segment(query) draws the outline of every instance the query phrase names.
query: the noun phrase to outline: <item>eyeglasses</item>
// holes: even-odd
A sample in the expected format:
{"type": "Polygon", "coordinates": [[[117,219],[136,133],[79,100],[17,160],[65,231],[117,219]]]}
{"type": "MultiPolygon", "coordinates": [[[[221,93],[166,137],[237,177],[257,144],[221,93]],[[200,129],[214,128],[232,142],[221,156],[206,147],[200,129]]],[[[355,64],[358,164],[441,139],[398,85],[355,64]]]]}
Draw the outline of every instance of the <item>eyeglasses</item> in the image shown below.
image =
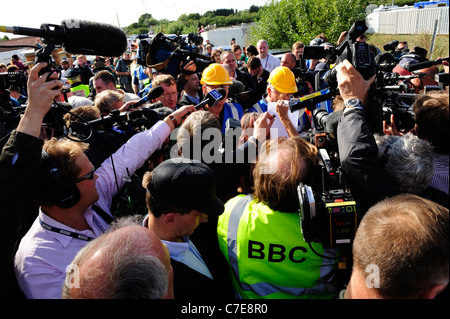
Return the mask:
{"type": "Polygon", "coordinates": [[[177,98],[177,92],[173,92],[171,93],[166,93],[161,95],[162,98],[167,98],[171,97],[173,98],[177,98]]]}
{"type": "Polygon", "coordinates": [[[73,183],[78,183],[85,180],[90,180],[94,179],[95,171],[95,167],[93,167],[89,173],[78,178],[73,181],[73,183]]]}

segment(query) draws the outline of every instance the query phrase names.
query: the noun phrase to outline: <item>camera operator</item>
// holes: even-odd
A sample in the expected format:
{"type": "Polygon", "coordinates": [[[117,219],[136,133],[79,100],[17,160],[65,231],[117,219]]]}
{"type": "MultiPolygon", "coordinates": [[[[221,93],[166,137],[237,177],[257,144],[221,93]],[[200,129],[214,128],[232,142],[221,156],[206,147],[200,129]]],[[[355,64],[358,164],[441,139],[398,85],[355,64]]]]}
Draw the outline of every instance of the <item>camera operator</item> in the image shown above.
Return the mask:
{"type": "Polygon", "coordinates": [[[364,114],[364,107],[370,86],[374,82],[375,76],[366,81],[350,62],[345,61],[337,65],[337,77],[339,90],[344,102],[344,110],[338,125],[337,132],[339,153],[343,171],[362,216],[373,205],[385,197],[391,197],[403,192],[422,193],[427,186],[427,181],[431,179],[434,170],[433,157],[429,149],[418,139],[413,136],[406,137],[402,140],[394,143],[380,152],[373,135],[370,130],[364,114]],[[394,161],[393,167],[385,163],[394,161]],[[417,167],[422,167],[425,171],[417,170],[417,167]],[[410,184],[421,184],[413,188],[410,184]],[[398,165],[403,165],[402,170],[398,169],[398,165]],[[399,146],[400,144],[409,145],[405,147],[399,146]],[[426,180],[419,181],[421,177],[426,180]],[[410,165],[409,173],[407,164],[410,165]]]}
{"type": "MultiPolygon", "coordinates": [[[[41,160],[36,160],[39,165],[35,166],[30,178],[33,178],[30,189],[33,199],[40,208],[38,217],[22,240],[15,256],[15,270],[19,285],[27,298],[60,298],[67,265],[72,261],[75,255],[90,239],[98,236],[108,229],[113,216],[110,212],[112,198],[126,181],[122,179],[140,168],[153,152],[161,146],[175,126],[188,111],[196,111],[194,107],[186,106],[160,121],[150,129],[135,135],[95,171],[84,151],[87,145],[63,139],[52,139],[44,143],[35,141],[40,146],[34,151],[40,154],[42,144],[47,155],[43,152],[41,160]]],[[[54,82],[45,83],[45,76],[36,77],[43,64],[38,64],[32,71],[32,86],[41,86],[55,96],[51,88],[56,87],[54,82]]],[[[39,128],[42,122],[40,118],[33,117],[29,126],[39,128]]],[[[30,102],[34,101],[33,90],[29,94],[30,102]]],[[[39,103],[47,102],[50,106],[52,101],[48,98],[39,103]]],[[[48,110],[49,105],[42,105],[42,109],[48,110]]]]}
{"type": "Polygon", "coordinates": [[[320,299],[333,297],[326,287],[334,274],[336,250],[326,249],[319,243],[311,243],[314,250],[322,255],[322,258],[312,252],[307,243],[303,240],[300,227],[299,202],[296,190],[300,182],[308,184],[312,182],[317,159],[317,149],[300,137],[281,137],[267,141],[265,151],[260,153],[253,171],[254,183],[254,193],[246,196],[240,194],[226,202],[224,214],[220,215],[217,230],[220,248],[230,266],[233,285],[239,298],[248,299],[274,298],[287,299],[316,298],[320,299]]]}
{"type": "Polygon", "coordinates": [[[2,298],[10,297],[14,293],[12,285],[18,285],[12,282],[12,261],[20,238],[21,228],[27,226],[24,220],[36,217],[27,210],[26,203],[31,200],[30,192],[35,179],[41,156],[41,152],[44,141],[39,139],[43,118],[49,110],[54,99],[61,94],[59,90],[51,90],[55,87],[62,88],[62,83],[56,80],[56,74],[51,75],[52,81],[44,82],[48,73],[38,78],[38,73],[46,64],[40,63],[30,70],[28,81],[28,105],[17,127],[11,134],[0,156],[0,189],[2,196],[0,196],[1,217],[0,242],[0,250],[2,283],[1,294],[2,298]]]}

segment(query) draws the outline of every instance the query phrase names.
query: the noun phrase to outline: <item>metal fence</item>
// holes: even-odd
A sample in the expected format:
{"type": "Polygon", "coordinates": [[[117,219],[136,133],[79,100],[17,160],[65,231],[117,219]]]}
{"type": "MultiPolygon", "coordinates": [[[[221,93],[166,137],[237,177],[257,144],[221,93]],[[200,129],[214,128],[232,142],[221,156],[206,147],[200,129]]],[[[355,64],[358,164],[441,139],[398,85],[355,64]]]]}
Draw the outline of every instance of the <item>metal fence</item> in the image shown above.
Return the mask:
{"type": "Polygon", "coordinates": [[[373,12],[368,15],[367,19],[369,26],[369,31],[382,34],[432,34],[434,30],[435,22],[438,21],[437,30],[437,34],[449,34],[449,6],[444,7],[421,9],[414,8],[408,9],[402,9],[389,11],[373,12]]]}

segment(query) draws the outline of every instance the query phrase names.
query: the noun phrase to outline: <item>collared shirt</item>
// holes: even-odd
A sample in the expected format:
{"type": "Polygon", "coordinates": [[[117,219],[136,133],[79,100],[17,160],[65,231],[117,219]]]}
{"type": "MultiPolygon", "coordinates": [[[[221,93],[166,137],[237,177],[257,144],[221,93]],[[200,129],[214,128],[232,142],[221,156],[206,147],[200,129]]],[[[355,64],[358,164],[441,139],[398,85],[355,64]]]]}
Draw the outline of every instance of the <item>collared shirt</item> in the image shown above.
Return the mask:
{"type": "Polygon", "coordinates": [[[448,194],[449,194],[449,155],[445,155],[435,154],[435,171],[432,179],[430,183],[430,186],[448,194]]]}
{"type": "Polygon", "coordinates": [[[198,95],[195,97],[190,95],[186,93],[183,94],[188,97],[193,103],[198,104],[200,103],[200,99],[199,99],[198,95]]]}
{"type": "Polygon", "coordinates": [[[206,276],[213,280],[213,278],[211,274],[201,255],[195,246],[190,240],[188,236],[184,237],[184,242],[173,242],[162,240],[163,243],[166,244],[170,254],[170,258],[182,263],[189,267],[206,276]]]}
{"type": "MultiPolygon", "coordinates": [[[[210,272],[201,255],[195,246],[190,240],[188,236],[183,237],[184,242],[173,242],[164,240],[160,240],[168,247],[170,258],[174,260],[184,264],[194,270],[206,276],[211,279],[213,278],[210,272]]],[[[144,219],[142,224],[144,227],[148,227],[148,222],[149,214],[144,219]]]]}
{"type": "MultiPolygon", "coordinates": [[[[15,257],[15,272],[20,286],[26,297],[43,299],[54,298],[61,298],[61,290],[64,283],[66,268],[72,261],[79,250],[86,245],[87,241],[66,236],[43,228],[40,223],[40,219],[45,223],[51,226],[95,238],[109,228],[108,224],[100,218],[91,207],[84,212],[84,216],[91,229],[80,232],[58,222],[41,212],[26,235],[22,239],[15,257]]],[[[159,121],[151,129],[135,135],[114,154],[114,170],[110,157],[95,171],[97,177],[96,184],[100,199],[94,204],[112,216],[110,209],[112,199],[117,192],[116,176],[119,190],[125,183],[124,176],[128,176],[128,172],[132,174],[141,167],[155,150],[161,148],[162,144],[170,133],[170,128],[165,122],[159,121]]]]}
{"type": "Polygon", "coordinates": [[[34,222],[32,226],[22,240],[15,258],[15,266],[16,276],[20,287],[27,298],[52,299],[61,298],[61,294],[66,272],[66,268],[74,258],[78,251],[86,245],[87,241],[73,238],[69,236],[45,229],[40,225],[40,220],[46,224],[54,227],[75,233],[82,234],[92,238],[96,238],[109,228],[109,225],[105,222],[94,212],[89,209],[85,211],[84,215],[90,229],[81,231],[76,230],[58,222],[39,210],[39,216],[34,222]]]}

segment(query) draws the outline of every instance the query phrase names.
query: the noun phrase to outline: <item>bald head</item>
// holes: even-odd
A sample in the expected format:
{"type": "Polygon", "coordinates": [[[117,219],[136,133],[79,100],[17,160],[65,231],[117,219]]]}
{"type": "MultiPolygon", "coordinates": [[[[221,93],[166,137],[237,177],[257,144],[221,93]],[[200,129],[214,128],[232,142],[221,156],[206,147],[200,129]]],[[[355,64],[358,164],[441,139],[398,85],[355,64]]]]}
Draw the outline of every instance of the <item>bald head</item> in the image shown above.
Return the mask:
{"type": "Polygon", "coordinates": [[[170,259],[167,249],[156,234],[148,228],[138,225],[128,225],[114,230],[97,238],[84,247],[77,255],[71,265],[66,276],[66,283],[63,289],[63,298],[78,299],[108,299],[131,298],[159,299],[173,296],[172,287],[172,269],[170,263],[170,259]],[[68,278],[74,282],[68,284],[68,278]]]}
{"type": "Polygon", "coordinates": [[[284,54],[281,60],[281,65],[286,67],[292,70],[293,69],[295,68],[296,62],[296,57],[294,54],[290,53],[285,53],[287,54],[284,54]]]}

